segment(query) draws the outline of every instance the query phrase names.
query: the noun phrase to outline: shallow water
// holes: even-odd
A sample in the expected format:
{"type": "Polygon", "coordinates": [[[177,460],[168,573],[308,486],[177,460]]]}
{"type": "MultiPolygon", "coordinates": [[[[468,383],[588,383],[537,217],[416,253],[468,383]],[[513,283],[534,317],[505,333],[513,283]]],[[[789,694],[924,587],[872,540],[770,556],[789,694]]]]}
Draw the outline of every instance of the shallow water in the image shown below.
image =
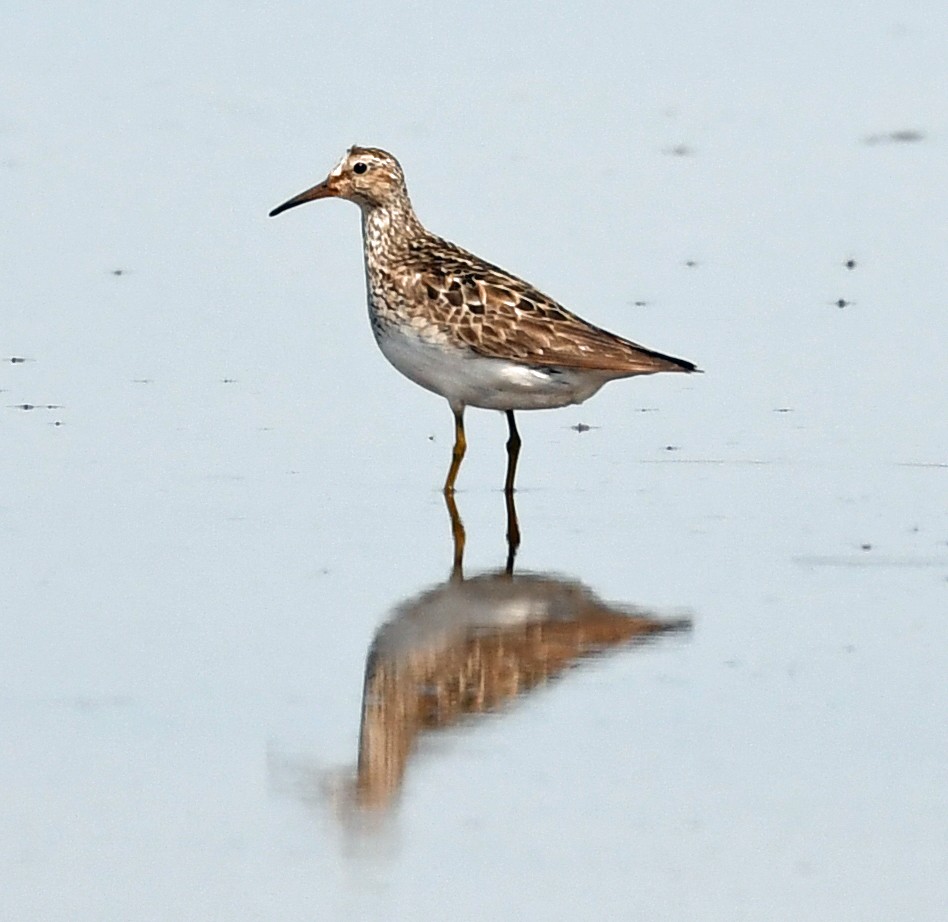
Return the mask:
{"type": "Polygon", "coordinates": [[[944,254],[947,241],[945,9],[933,3],[704,12],[700,5],[597,17],[506,5],[503,21],[421,5],[397,13],[368,5],[272,12],[175,5],[129,15],[67,5],[24,11],[0,39],[0,72],[10,103],[0,122],[0,174],[6,188],[0,319],[0,595],[5,603],[0,668],[1,919],[540,918],[940,920],[948,900],[948,694],[948,444],[944,254]],[[376,351],[365,319],[356,209],[341,203],[314,204],[270,222],[267,210],[323,175],[353,140],[390,147],[404,163],[419,215],[434,229],[526,277],[595,323],[699,363],[706,374],[613,383],[582,408],[519,416],[523,445],[516,506],[522,543],[510,568],[501,415],[471,411],[455,521],[438,491],[450,456],[449,408],[399,377],[376,351]],[[466,532],[462,574],[457,569],[459,521],[466,532]]]}

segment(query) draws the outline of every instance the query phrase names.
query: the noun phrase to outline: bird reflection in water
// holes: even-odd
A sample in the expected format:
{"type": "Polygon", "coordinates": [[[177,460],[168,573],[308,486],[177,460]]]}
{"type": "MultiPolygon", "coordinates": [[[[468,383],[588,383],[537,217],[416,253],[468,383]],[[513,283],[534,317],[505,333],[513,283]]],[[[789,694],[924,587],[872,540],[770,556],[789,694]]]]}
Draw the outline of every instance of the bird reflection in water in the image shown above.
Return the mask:
{"type": "Polygon", "coordinates": [[[560,675],[583,660],[621,646],[647,642],[663,634],[688,632],[690,619],[663,619],[644,609],[607,604],[580,582],[546,573],[514,573],[514,558],[521,538],[512,494],[507,494],[507,562],[503,570],[485,572],[466,579],[463,573],[464,529],[453,496],[446,496],[454,543],[454,565],[449,579],[399,604],[374,638],[366,663],[354,803],[363,808],[386,808],[400,791],[409,758],[420,735],[449,727],[473,715],[490,713],[560,675]]]}

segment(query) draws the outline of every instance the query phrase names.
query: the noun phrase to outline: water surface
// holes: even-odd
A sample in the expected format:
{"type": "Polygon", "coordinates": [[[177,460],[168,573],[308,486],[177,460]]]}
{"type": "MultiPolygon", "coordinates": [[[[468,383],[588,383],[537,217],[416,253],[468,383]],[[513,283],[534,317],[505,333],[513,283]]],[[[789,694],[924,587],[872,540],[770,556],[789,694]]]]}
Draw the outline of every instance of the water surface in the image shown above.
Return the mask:
{"type": "Polygon", "coordinates": [[[947,232],[945,11],[939,3],[823,6],[552,10],[525,3],[457,12],[442,5],[234,8],[172,4],[132,13],[63,4],[20,10],[0,36],[0,71],[8,102],[0,122],[0,175],[6,190],[0,319],[0,588],[5,613],[0,658],[2,918],[54,920],[345,918],[801,920],[942,919],[946,893],[948,482],[943,264],[947,232]],[[341,202],[313,205],[271,223],[267,210],[322,177],[352,141],[387,146],[403,161],[419,215],[431,228],[527,278],[595,323],[700,364],[706,375],[613,383],[582,408],[521,415],[520,549],[509,567],[503,417],[471,411],[457,506],[467,537],[460,580],[452,520],[438,491],[451,451],[448,406],[398,377],[375,350],[365,315],[357,210],[341,202]]]}

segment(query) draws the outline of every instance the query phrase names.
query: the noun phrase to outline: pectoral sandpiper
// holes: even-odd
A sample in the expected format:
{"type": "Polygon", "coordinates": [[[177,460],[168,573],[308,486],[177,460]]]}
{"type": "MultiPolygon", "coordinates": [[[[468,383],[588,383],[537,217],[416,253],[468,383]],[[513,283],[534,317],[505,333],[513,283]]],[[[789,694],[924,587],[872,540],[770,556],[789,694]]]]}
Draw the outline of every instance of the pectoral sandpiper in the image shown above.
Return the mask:
{"type": "Polygon", "coordinates": [[[562,407],[583,402],[610,380],[660,372],[696,372],[693,363],[657,352],[596,327],[573,314],[524,281],[424,229],[413,211],[401,166],[392,155],[380,149],[353,146],[323,181],[270,211],[271,216],[315,199],[339,197],[356,203],[361,208],[369,317],[381,352],[405,377],[448,400],[455,419],[455,444],[443,492],[451,495],[466,447],[462,413],[467,405],[505,412],[509,428],[505,492],[512,493],[520,444],[513,411],[562,407]]]}

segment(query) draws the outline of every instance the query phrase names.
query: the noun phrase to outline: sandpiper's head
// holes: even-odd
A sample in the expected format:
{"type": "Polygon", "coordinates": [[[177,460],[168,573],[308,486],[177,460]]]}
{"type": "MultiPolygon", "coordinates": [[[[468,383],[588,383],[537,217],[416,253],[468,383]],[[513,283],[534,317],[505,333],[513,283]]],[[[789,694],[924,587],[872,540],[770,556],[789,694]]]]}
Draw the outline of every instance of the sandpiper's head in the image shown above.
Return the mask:
{"type": "Polygon", "coordinates": [[[352,146],[324,181],[285,202],[269,213],[271,217],[298,205],[321,198],[336,197],[353,201],[361,207],[369,209],[389,204],[407,195],[404,176],[401,167],[395,157],[382,149],[352,146]]]}

